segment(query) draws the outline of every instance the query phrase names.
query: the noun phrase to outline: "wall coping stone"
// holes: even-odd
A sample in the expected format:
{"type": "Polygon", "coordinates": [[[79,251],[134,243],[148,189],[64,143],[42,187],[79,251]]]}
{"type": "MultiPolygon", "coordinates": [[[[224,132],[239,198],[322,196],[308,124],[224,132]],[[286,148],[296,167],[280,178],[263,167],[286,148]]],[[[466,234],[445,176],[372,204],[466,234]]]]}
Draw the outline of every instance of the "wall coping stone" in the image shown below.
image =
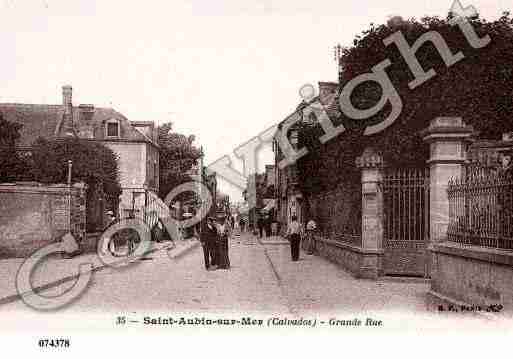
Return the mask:
{"type": "Polygon", "coordinates": [[[426,162],[428,165],[441,164],[461,164],[465,162],[466,160],[463,158],[456,159],[452,157],[449,158],[445,157],[447,158],[441,157],[443,158],[436,158],[427,160],[426,162]]]}
{"type": "Polygon", "coordinates": [[[71,187],[65,184],[61,185],[35,185],[13,184],[0,184],[0,193],[29,193],[27,194],[45,193],[51,195],[58,195],[67,194],[71,193],[78,194],[87,187],[83,187],[74,185],[71,187]]]}
{"type": "Polygon", "coordinates": [[[320,237],[315,237],[315,240],[318,241],[337,247],[345,249],[347,249],[354,252],[359,253],[366,255],[383,255],[385,250],[381,249],[373,249],[363,248],[353,245],[339,241],[337,241],[320,237]]]}
{"type": "Polygon", "coordinates": [[[384,162],[383,157],[379,154],[371,147],[366,147],[362,154],[362,155],[356,158],[355,163],[358,168],[364,169],[381,168],[384,166],[384,162]]]}
{"type": "Polygon", "coordinates": [[[441,140],[451,140],[460,141],[463,139],[468,139],[477,134],[472,125],[466,125],[460,117],[437,117],[431,121],[429,126],[419,132],[420,136],[428,143],[441,140]]]}
{"type": "Polygon", "coordinates": [[[438,243],[434,243],[428,246],[428,250],[429,250],[435,253],[439,253],[478,260],[486,262],[509,266],[513,266],[513,251],[502,250],[498,249],[482,247],[471,245],[463,245],[458,243],[448,242],[440,242],[438,243]]]}

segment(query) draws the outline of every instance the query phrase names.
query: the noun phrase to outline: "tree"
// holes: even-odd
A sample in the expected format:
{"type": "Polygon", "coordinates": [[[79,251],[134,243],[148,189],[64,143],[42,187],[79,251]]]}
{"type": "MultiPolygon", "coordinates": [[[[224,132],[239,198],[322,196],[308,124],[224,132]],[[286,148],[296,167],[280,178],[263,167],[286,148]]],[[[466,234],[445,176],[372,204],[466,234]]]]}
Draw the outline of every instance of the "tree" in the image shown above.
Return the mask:
{"type": "MultiPolygon", "coordinates": [[[[513,110],[513,21],[508,12],[492,23],[475,17],[468,20],[480,38],[488,34],[491,38],[490,44],[483,48],[474,49],[457,26],[450,26],[451,13],[445,20],[435,17],[425,17],[419,21],[414,19],[393,23],[389,26],[382,25],[377,27],[373,25],[355,40],[355,45],[344,53],[342,59],[345,68],[344,81],[362,73],[370,71],[371,67],[388,58],[393,63],[386,71],[403,101],[403,109],[401,115],[392,126],[383,132],[369,138],[369,142],[379,141],[377,145],[383,150],[388,162],[415,162],[419,155],[424,159],[425,153],[419,153],[416,148],[423,148],[418,132],[428,126],[430,120],[439,116],[453,116],[462,117],[466,123],[474,126],[482,138],[500,138],[502,133],[513,128],[510,118],[513,110]],[[408,85],[414,78],[400,53],[395,45],[385,46],[382,40],[400,30],[410,45],[428,31],[436,31],[441,35],[453,53],[460,51],[466,56],[453,66],[447,67],[431,42],[425,45],[415,54],[425,71],[433,68],[437,75],[411,91],[408,85]]],[[[353,102],[361,108],[373,106],[381,95],[380,90],[373,85],[367,84],[354,93],[353,102]]],[[[387,116],[389,111],[382,111],[370,122],[380,122],[387,116]]]]}
{"type": "MultiPolygon", "coordinates": [[[[485,47],[474,50],[457,26],[450,26],[451,13],[446,20],[435,17],[425,17],[420,20],[390,21],[387,25],[373,25],[354,39],[353,46],[344,50],[341,60],[344,66],[341,85],[361,74],[371,72],[371,68],[388,58],[393,64],[387,68],[387,73],[402,100],[403,106],[401,114],[390,127],[372,136],[363,136],[364,129],[369,125],[383,121],[390,114],[390,105],[368,120],[353,120],[342,115],[333,121],[344,124],[346,131],[326,144],[320,144],[318,138],[323,133],[319,126],[307,126],[300,131],[300,142],[310,148],[309,154],[301,159],[298,164],[303,190],[306,194],[329,189],[342,183],[358,183],[358,172],[354,164],[356,157],[360,155],[365,147],[372,146],[381,153],[389,166],[424,166],[428,156],[428,147],[419,135],[419,131],[427,127],[432,119],[441,116],[453,116],[462,117],[466,124],[471,125],[478,131],[481,138],[499,139],[502,133],[513,129],[513,22],[509,13],[505,13],[498,20],[491,22],[475,17],[469,20],[479,37],[489,35],[492,41],[485,47]],[[430,31],[436,31],[442,36],[453,54],[461,50],[466,57],[448,68],[432,43],[427,43],[420,48],[416,55],[424,70],[434,69],[437,75],[413,90],[407,85],[415,78],[395,45],[384,46],[383,40],[400,30],[410,46],[424,34],[430,31]]],[[[355,107],[363,109],[373,107],[381,97],[381,89],[376,83],[366,82],[353,91],[351,100],[355,107]]]]}
{"type": "Polygon", "coordinates": [[[19,131],[21,130],[22,126],[21,124],[10,122],[4,119],[2,114],[0,111],[0,182],[9,182],[18,180],[29,179],[26,176],[28,172],[27,164],[20,156],[16,150],[15,144],[20,135],[19,131]]]}
{"type": "MultiPolygon", "coordinates": [[[[158,127],[158,143],[160,147],[159,162],[159,173],[160,187],[159,194],[161,198],[165,198],[168,193],[181,184],[188,182],[192,180],[188,173],[195,164],[196,166],[202,151],[193,145],[195,138],[193,135],[187,136],[172,131],[172,123],[166,123],[158,127]]],[[[191,198],[185,193],[175,199],[184,201],[191,198]]]]}
{"type": "Polygon", "coordinates": [[[67,181],[68,165],[68,160],[72,160],[72,181],[75,182],[83,181],[91,187],[94,187],[100,184],[109,201],[115,201],[121,193],[121,187],[119,183],[119,174],[117,160],[117,155],[110,149],[102,144],[76,138],[51,140],[40,138],[35,141],[32,147],[32,172],[35,180],[44,183],[64,183],[67,181]]]}

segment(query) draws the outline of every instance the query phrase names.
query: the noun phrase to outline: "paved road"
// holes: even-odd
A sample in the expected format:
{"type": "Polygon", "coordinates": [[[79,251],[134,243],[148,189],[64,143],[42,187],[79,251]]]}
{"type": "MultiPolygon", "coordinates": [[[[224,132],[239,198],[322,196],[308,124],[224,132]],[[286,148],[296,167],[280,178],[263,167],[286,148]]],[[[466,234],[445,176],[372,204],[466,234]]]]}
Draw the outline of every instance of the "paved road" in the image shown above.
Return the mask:
{"type": "MultiPolygon", "coordinates": [[[[259,242],[250,233],[239,236],[234,236],[231,241],[230,256],[232,266],[231,270],[204,271],[202,251],[199,247],[177,260],[170,260],[164,251],[150,255],[148,259],[130,268],[122,269],[109,269],[95,273],[90,286],[83,296],[66,309],[73,311],[148,311],[171,311],[178,312],[203,311],[251,312],[304,314],[325,311],[358,311],[392,309],[424,310],[424,299],[428,284],[381,282],[356,280],[348,273],[331,263],[317,256],[308,256],[303,253],[300,262],[291,262],[289,245],[259,242]]],[[[3,306],[0,309],[16,310],[25,307],[21,301],[3,306]]],[[[70,283],[45,292],[46,295],[54,295],[69,287],[70,283]]]]}
{"type": "MultiPolygon", "coordinates": [[[[357,280],[344,270],[320,257],[301,254],[300,262],[291,262],[289,245],[279,244],[260,244],[253,235],[246,234],[241,237],[235,236],[231,239],[230,254],[232,268],[228,270],[206,271],[203,266],[202,250],[199,246],[178,260],[170,260],[164,252],[153,253],[150,258],[133,267],[122,270],[109,269],[95,273],[90,286],[83,296],[66,308],[59,311],[58,315],[75,315],[84,318],[80,313],[88,312],[87,318],[93,318],[94,314],[119,313],[202,313],[258,315],[278,315],[294,317],[304,316],[335,315],[348,317],[376,315],[387,316],[393,320],[396,327],[408,326],[415,328],[419,325],[408,320],[424,315],[434,316],[426,311],[425,298],[428,288],[428,283],[357,280]],[[407,319],[397,320],[394,313],[399,313],[407,319]]],[[[42,315],[48,320],[46,314],[37,313],[18,302],[0,306],[0,315],[7,312],[11,313],[11,324],[19,327],[27,325],[15,319],[20,317],[33,319],[42,315]]],[[[451,325],[438,314],[429,326],[435,328],[451,325]]],[[[67,287],[63,285],[44,293],[53,296],[67,287]]],[[[466,323],[459,321],[458,327],[464,327],[466,323]]]]}
{"type": "MultiPolygon", "coordinates": [[[[232,266],[231,270],[204,271],[202,251],[200,246],[176,260],[170,260],[164,251],[152,254],[149,258],[132,267],[124,269],[107,269],[94,274],[90,286],[82,296],[64,311],[107,311],[112,312],[135,311],[170,311],[174,312],[209,311],[227,311],[262,312],[287,311],[286,302],[272,268],[267,261],[263,246],[259,245],[253,236],[235,237],[231,240],[230,257],[232,266]]],[[[23,310],[25,306],[21,301],[0,307],[0,310],[23,310]]],[[[70,284],[46,291],[44,295],[55,295],[68,288],[70,284]]]]}

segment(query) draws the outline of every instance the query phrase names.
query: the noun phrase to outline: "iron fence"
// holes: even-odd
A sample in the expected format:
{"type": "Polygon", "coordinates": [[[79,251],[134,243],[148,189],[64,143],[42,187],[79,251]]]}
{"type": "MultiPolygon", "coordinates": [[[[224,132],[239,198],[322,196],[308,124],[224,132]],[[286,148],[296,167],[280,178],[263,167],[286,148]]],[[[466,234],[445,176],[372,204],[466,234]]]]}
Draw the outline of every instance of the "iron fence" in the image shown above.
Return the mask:
{"type": "Polygon", "coordinates": [[[166,218],[172,215],[171,214],[169,207],[162,204],[162,202],[155,193],[151,191],[146,192],[145,206],[141,209],[142,218],[147,225],[151,228],[157,224],[159,218],[166,218]]]}
{"type": "Polygon", "coordinates": [[[510,250],[513,250],[513,179],[494,169],[468,165],[461,179],[451,180],[448,186],[449,212],[448,240],[462,244],[510,250]]]}
{"type": "Polygon", "coordinates": [[[384,250],[383,267],[385,274],[392,275],[406,275],[428,277],[428,263],[427,246],[430,234],[430,171],[425,168],[409,168],[387,168],[380,185],[383,197],[383,246],[384,250]]]}
{"type": "Polygon", "coordinates": [[[429,191],[430,187],[429,170],[422,168],[409,168],[397,169],[391,168],[386,171],[380,187],[383,193],[384,211],[384,232],[385,246],[402,248],[405,247],[424,247],[429,237],[429,191]]]}

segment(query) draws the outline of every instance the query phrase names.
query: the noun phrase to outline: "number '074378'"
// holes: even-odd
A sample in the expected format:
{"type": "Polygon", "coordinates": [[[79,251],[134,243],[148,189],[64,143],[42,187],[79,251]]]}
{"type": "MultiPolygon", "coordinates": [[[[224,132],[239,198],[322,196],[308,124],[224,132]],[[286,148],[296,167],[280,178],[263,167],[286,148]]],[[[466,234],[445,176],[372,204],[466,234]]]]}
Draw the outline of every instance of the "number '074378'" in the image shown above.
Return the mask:
{"type": "Polygon", "coordinates": [[[56,338],[52,339],[39,339],[38,342],[38,346],[42,348],[66,348],[70,347],[70,340],[68,339],[59,338],[56,338]]]}

